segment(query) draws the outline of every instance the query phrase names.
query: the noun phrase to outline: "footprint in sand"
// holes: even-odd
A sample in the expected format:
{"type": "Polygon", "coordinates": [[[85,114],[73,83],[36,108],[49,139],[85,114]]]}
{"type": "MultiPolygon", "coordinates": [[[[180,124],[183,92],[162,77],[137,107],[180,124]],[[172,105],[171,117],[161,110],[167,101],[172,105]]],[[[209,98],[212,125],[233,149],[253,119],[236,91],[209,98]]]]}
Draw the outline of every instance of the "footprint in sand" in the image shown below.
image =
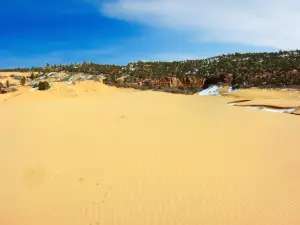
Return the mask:
{"type": "Polygon", "coordinates": [[[112,185],[111,187],[110,185],[107,190],[104,192],[104,196],[105,198],[109,197],[109,196],[111,193],[113,189],[112,185]]]}
{"type": "MultiPolygon", "coordinates": [[[[106,190],[103,194],[102,199],[94,200],[92,203],[92,204],[91,208],[85,208],[85,210],[84,212],[86,217],[91,219],[93,221],[88,221],[89,225],[99,225],[101,221],[100,220],[101,210],[103,206],[104,208],[104,204],[106,204],[108,199],[107,199],[113,188],[112,186],[108,186],[106,190]]],[[[100,184],[99,182],[95,183],[94,183],[97,187],[101,185],[100,184]]]]}
{"type": "Polygon", "coordinates": [[[106,191],[104,194],[105,197],[108,197],[109,193],[109,191],[106,191]]]}
{"type": "Polygon", "coordinates": [[[80,177],[76,180],[79,182],[84,182],[86,180],[84,178],[80,177]]]}
{"type": "Polygon", "coordinates": [[[89,210],[87,207],[85,210],[85,216],[88,216],[89,210]]]}
{"type": "Polygon", "coordinates": [[[24,172],[24,179],[27,184],[34,187],[42,185],[46,180],[46,173],[44,169],[40,167],[34,167],[32,168],[26,169],[24,172]]]}

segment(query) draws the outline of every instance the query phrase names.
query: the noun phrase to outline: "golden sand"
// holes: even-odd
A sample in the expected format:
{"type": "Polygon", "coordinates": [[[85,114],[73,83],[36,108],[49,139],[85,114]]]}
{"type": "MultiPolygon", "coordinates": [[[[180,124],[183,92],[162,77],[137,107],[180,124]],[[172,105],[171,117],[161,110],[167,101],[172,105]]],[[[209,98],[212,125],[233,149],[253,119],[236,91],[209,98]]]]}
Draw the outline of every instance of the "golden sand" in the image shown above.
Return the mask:
{"type": "Polygon", "coordinates": [[[239,107],[230,107],[226,103],[237,99],[237,97],[208,97],[176,95],[147,91],[143,92],[124,89],[118,89],[90,81],[86,81],[75,85],[56,83],[53,88],[45,92],[33,91],[24,88],[15,93],[0,96],[1,149],[0,166],[0,224],[9,225],[201,225],[300,225],[300,156],[299,137],[300,117],[292,115],[257,111],[239,107]]]}

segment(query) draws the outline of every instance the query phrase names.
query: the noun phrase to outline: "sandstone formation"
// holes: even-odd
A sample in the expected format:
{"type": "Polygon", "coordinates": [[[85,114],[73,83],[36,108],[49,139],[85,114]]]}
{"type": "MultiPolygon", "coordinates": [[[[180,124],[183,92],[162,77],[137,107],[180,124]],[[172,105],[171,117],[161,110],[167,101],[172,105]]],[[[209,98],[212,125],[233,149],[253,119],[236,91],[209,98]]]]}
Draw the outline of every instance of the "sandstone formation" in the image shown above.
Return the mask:
{"type": "Polygon", "coordinates": [[[231,84],[233,80],[233,75],[231,74],[226,74],[215,78],[209,78],[211,79],[194,76],[187,76],[177,77],[172,75],[164,77],[158,77],[143,79],[137,79],[133,81],[123,80],[119,80],[120,83],[124,83],[128,84],[129,83],[151,88],[161,88],[165,87],[170,88],[174,88],[187,89],[197,87],[202,89],[206,89],[207,88],[211,85],[220,83],[225,84],[231,84]]]}
{"type": "Polygon", "coordinates": [[[5,94],[11,92],[13,92],[18,91],[16,90],[18,89],[14,88],[0,87],[0,94],[5,94]]]}

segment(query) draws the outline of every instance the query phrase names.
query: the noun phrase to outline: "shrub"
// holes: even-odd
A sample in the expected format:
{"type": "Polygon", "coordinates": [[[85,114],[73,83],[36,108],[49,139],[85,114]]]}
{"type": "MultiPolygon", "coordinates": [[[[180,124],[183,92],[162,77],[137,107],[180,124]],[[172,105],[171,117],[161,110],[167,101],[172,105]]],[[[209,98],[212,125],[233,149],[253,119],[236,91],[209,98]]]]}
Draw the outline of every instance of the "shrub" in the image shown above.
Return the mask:
{"type": "Polygon", "coordinates": [[[26,78],[27,77],[23,76],[20,81],[20,83],[23,87],[26,83],[26,78]]]}
{"type": "Polygon", "coordinates": [[[50,88],[50,85],[48,81],[40,81],[38,85],[38,90],[46,90],[50,88]]]}
{"type": "Polygon", "coordinates": [[[32,72],[30,76],[30,79],[33,80],[35,79],[35,76],[33,72],[32,72]]]}

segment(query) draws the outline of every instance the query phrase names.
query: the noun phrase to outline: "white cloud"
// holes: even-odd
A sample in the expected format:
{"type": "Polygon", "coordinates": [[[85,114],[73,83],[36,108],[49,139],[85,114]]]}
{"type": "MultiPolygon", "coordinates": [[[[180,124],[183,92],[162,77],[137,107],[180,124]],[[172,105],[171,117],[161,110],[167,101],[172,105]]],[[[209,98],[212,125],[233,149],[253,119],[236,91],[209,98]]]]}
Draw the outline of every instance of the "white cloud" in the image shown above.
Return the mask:
{"type": "Polygon", "coordinates": [[[153,26],[171,29],[182,32],[186,32],[187,37],[191,40],[196,40],[202,42],[217,42],[234,43],[257,46],[285,49],[291,49],[300,48],[300,29],[297,28],[300,21],[300,0],[199,0],[118,0],[114,2],[106,2],[101,4],[101,12],[107,16],[124,20],[129,20],[153,26]]]}
{"type": "Polygon", "coordinates": [[[212,54],[197,54],[191,53],[187,52],[189,53],[163,53],[151,54],[147,54],[144,56],[137,57],[136,56],[137,60],[146,61],[175,61],[192,60],[201,59],[211,57],[214,55],[212,54]]]}

